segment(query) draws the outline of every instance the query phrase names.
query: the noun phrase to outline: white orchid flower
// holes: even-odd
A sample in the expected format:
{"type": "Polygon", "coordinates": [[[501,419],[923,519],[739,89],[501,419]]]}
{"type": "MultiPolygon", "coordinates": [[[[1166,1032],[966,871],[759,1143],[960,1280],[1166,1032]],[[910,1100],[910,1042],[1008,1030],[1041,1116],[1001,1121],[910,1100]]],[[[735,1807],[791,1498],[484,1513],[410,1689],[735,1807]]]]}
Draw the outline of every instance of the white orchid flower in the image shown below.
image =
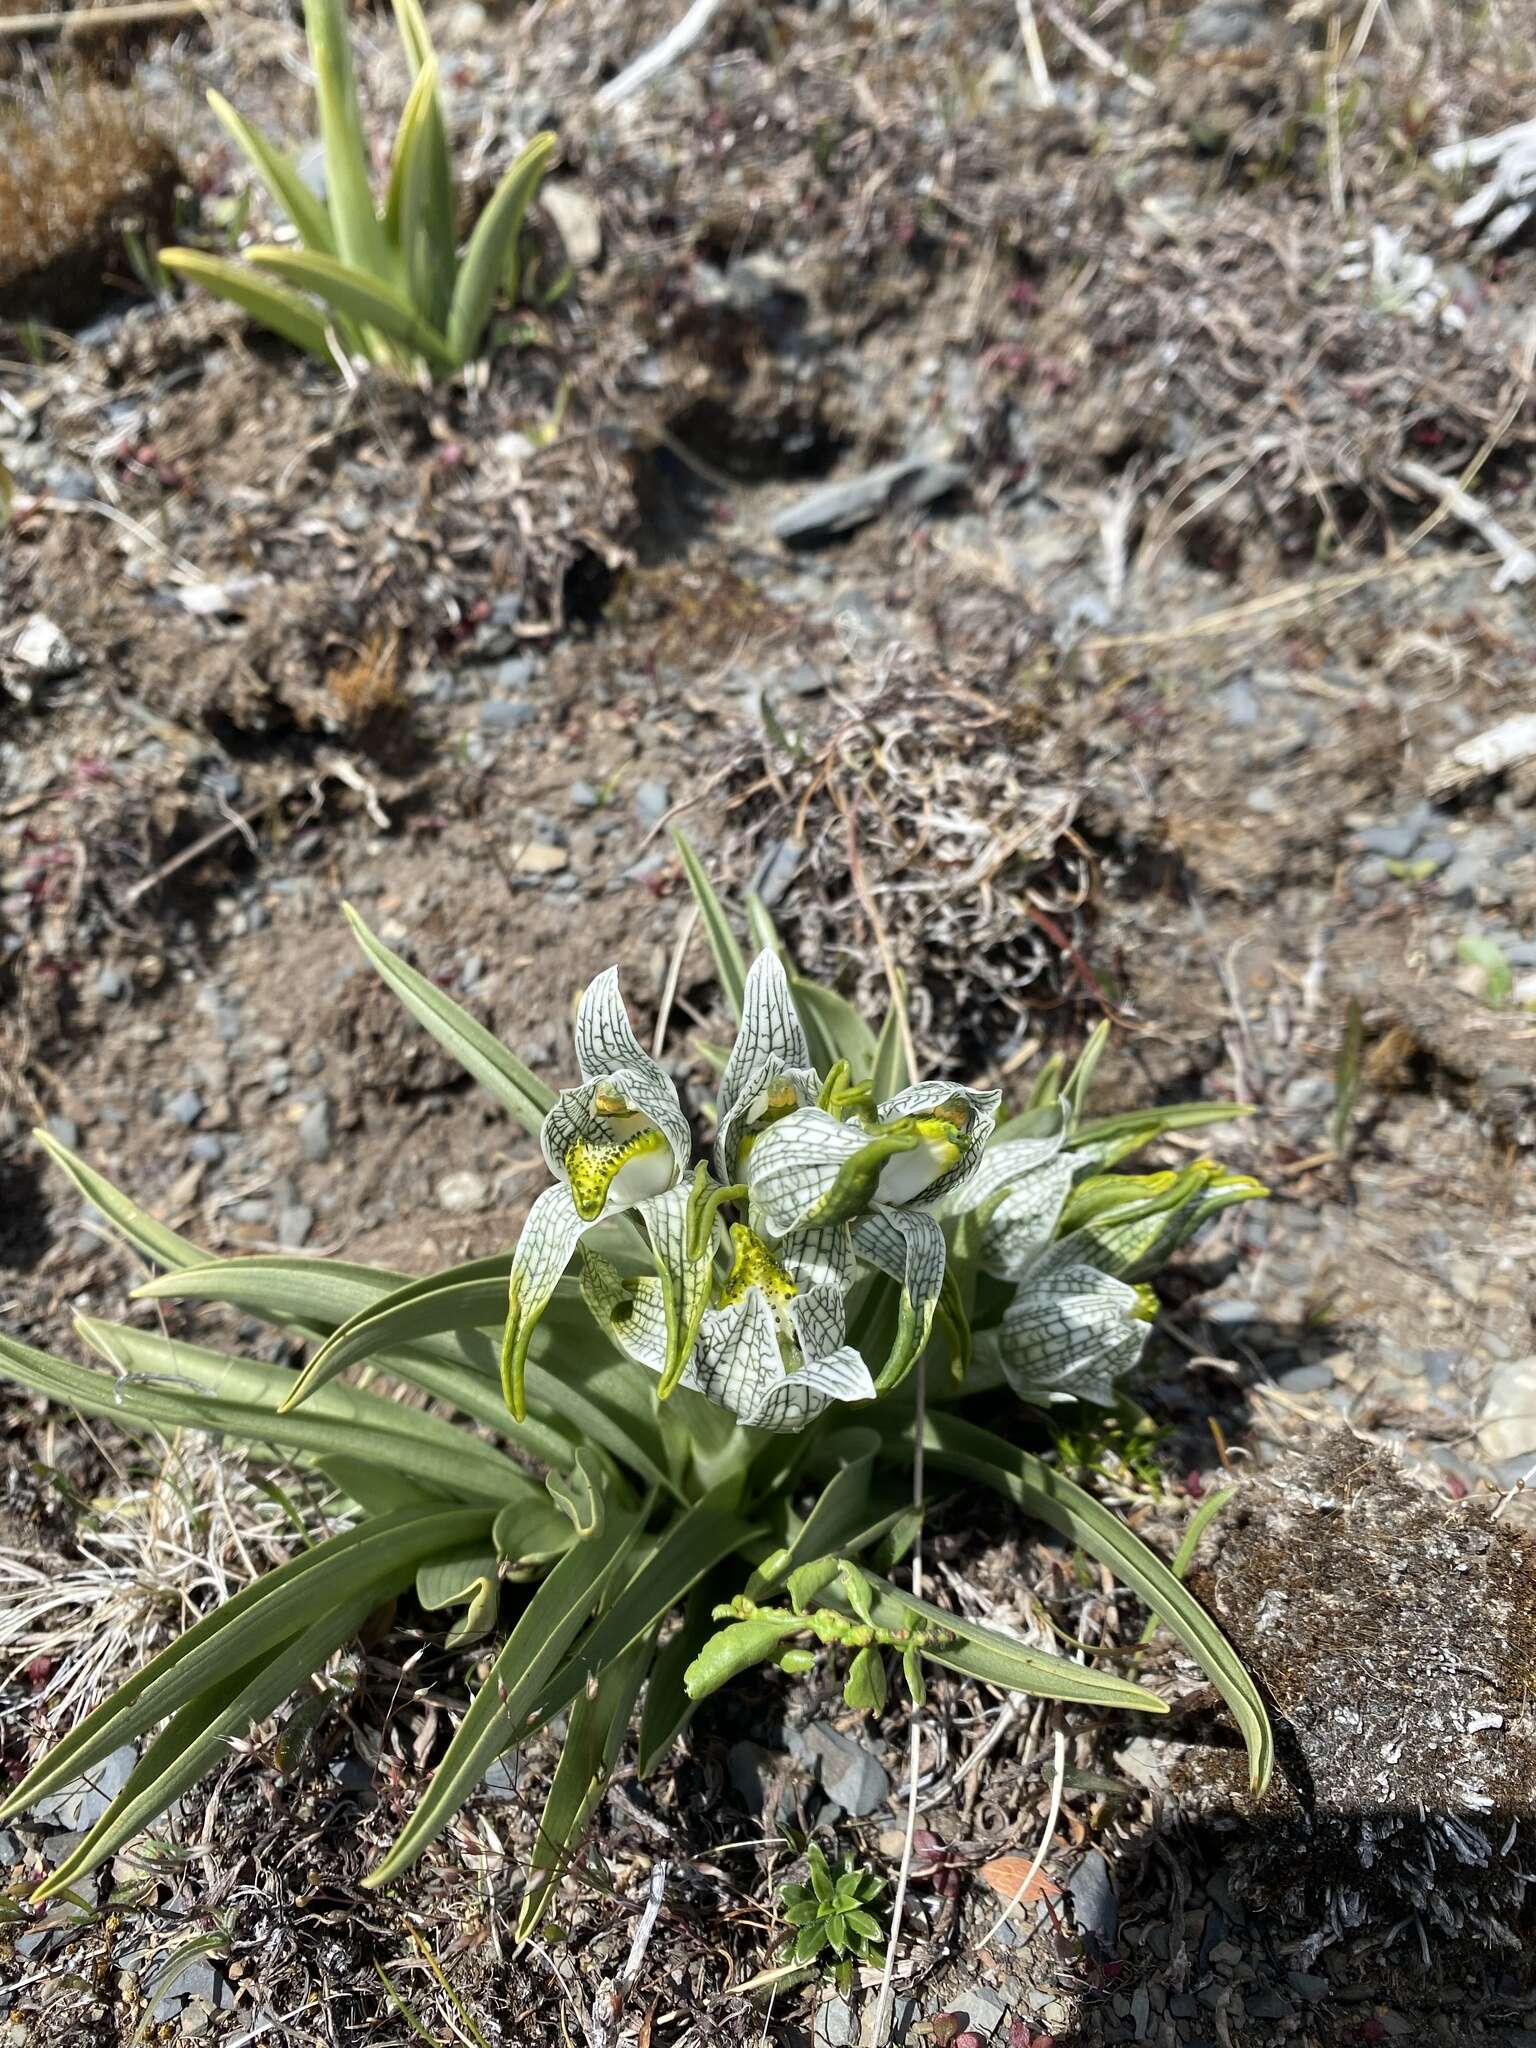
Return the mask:
{"type": "Polygon", "coordinates": [[[975,1233],[975,1253],[981,1269],[1014,1283],[1017,1291],[992,1339],[1012,1390],[1032,1403],[1079,1399],[1108,1404],[1116,1386],[1140,1361],[1155,1303],[1146,1289],[1129,1284],[1129,1277],[1154,1268],[1219,1208],[1258,1193],[1258,1184],[1202,1161],[1182,1172],[1124,1177],[1092,1174],[1093,1156],[1066,1150],[1071,1117],[1063,1104],[1041,1134],[991,1146],[959,1202],[951,1202],[975,1233]],[[1072,1201],[1075,1181],[1083,1191],[1072,1201]]]}
{"type": "Polygon", "coordinates": [[[1074,1399],[1110,1405],[1118,1383],[1132,1372],[1140,1360],[1149,1333],[1152,1304],[1145,1289],[1132,1286],[1084,1261],[1076,1237],[1068,1237],[1044,1253],[1010,1304],[994,1337],[999,1358],[1010,1387],[1022,1400],[1041,1405],[1074,1399]]]}
{"type": "Polygon", "coordinates": [[[819,1226],[847,1223],[856,1254],[899,1281],[901,1290],[897,1336],[877,1384],[883,1392],[903,1378],[928,1342],[945,1277],[946,1242],[932,1209],[964,1187],[980,1166],[1001,1098],[999,1094],[933,1082],[916,1084],[879,1104],[867,1119],[841,1119],[824,1107],[802,1108],[776,1122],[758,1138],[745,1165],[754,1222],[779,1239],[819,1226]]]}
{"type": "Polygon", "coordinates": [[[671,1079],[635,1038],[619,989],[617,970],[611,967],[591,982],[579,1005],[575,1038],[582,1085],[562,1092],[544,1120],[539,1141],[556,1183],[533,1203],[513,1256],[502,1358],[503,1385],[513,1416],[523,1419],[523,1370],[532,1333],[583,1235],[598,1223],[627,1209],[635,1208],[653,1236],[666,1217],[656,1215],[656,1206],[675,1190],[688,1165],[692,1137],[671,1079]]]}
{"type": "Polygon", "coordinates": [[[964,1212],[976,1234],[976,1256],[982,1269],[1015,1283],[1018,1289],[997,1330],[977,1339],[994,1345],[1008,1383],[1020,1398],[1038,1404],[1077,1399],[1109,1404],[1116,1385],[1139,1361],[1148,1333],[1146,1296],[1099,1266],[1085,1230],[1053,1242],[1078,1169],[1073,1155],[1065,1151],[1070,1119],[1064,1104],[1041,1135],[1005,1141],[990,1148],[956,1208],[964,1212]]]}
{"type": "MultiPolygon", "coordinates": [[[[845,1342],[845,1298],[856,1264],[846,1230],[835,1226],[799,1232],[771,1245],[741,1223],[731,1227],[732,1265],[693,1324],[693,1340],[678,1383],[731,1410],[746,1426],[774,1432],[799,1431],[834,1401],[873,1400],[876,1387],[862,1356],[845,1342]]],[[[625,1278],[607,1259],[583,1246],[583,1295],[596,1321],[628,1355],[659,1374],[667,1373],[670,1329],[665,1290],[656,1278],[625,1278]]]]}
{"type": "Polygon", "coordinates": [[[775,1123],[796,1110],[816,1102],[820,1086],[782,964],[774,953],[764,952],[755,959],[745,979],[739,1028],[719,1085],[717,1101],[718,1127],[714,1153],[717,1174],[724,1184],[736,1183],[758,1138],[775,1123]]]}

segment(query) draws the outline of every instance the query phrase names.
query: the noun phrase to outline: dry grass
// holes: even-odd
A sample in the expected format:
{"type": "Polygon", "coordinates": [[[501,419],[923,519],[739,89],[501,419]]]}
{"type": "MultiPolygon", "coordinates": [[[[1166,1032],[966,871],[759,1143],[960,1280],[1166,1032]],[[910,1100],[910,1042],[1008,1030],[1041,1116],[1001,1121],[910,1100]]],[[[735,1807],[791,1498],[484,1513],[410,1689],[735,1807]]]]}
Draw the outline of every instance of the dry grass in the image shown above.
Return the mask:
{"type": "Polygon", "coordinates": [[[91,315],[110,277],[126,278],[130,269],[122,246],[125,233],[152,234],[169,228],[179,167],[168,143],[146,126],[139,104],[127,94],[96,86],[72,92],[57,104],[41,100],[14,109],[0,125],[0,319],[62,322],[91,315]]]}

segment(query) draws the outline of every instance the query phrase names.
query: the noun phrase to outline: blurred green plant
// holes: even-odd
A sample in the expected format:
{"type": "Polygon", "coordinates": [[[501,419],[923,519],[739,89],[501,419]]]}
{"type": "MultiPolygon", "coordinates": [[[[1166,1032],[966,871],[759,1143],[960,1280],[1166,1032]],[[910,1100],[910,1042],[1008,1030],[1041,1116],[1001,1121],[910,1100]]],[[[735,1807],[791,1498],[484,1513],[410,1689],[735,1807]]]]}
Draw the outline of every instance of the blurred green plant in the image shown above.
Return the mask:
{"type": "Polygon", "coordinates": [[[852,1965],[880,1961],[886,1932],[871,1907],[885,1889],[885,1880],[847,1855],[834,1871],[820,1845],[813,1841],[807,1846],[808,1881],[786,1882],[779,1887],[784,1917],[793,1931],[785,1947],[786,1959],[797,1966],[827,1961],[851,1977],[852,1965]]]}
{"type": "Polygon", "coordinates": [[[234,260],[183,247],[162,250],[161,265],[243,308],[263,325],[321,360],[335,361],[337,351],[409,374],[452,375],[477,354],[499,290],[517,296],[522,226],[554,151],[552,134],[536,135],[507,170],[459,253],[454,173],[438,91],[438,65],[419,0],[393,0],[396,21],[413,82],[396,135],[382,213],[375,204],[343,0],[303,0],[325,163],[325,198],[311,190],[293,158],[251,126],[219,93],[210,92],[208,102],[297,233],[300,247],[258,245],[234,260]]]}
{"type": "Polygon", "coordinates": [[[1262,1699],[1215,1623],[1147,1544],[1064,1472],[991,1429],[1007,1387],[1034,1405],[1111,1400],[1147,1337],[1148,1275],[1222,1207],[1263,1191],[1205,1160],[1179,1174],[1126,1175],[1128,1155],[1165,1132],[1231,1117],[1231,1105],[1182,1105],[1087,1121],[1083,1112],[1105,1037],[1097,1032],[1074,1070],[1048,1064],[1025,1113],[996,1130],[997,1094],[908,1076],[899,1010],[874,1029],[835,991],[795,973],[762,903],[747,905],[753,962],[691,848],[679,846],[738,1035],[721,1062],[712,1161],[698,1163],[672,1079],[636,1039],[611,968],[586,991],[575,1021],[580,1083],[556,1095],[481,1025],[348,912],[365,957],[409,1011],[542,1147],[552,1175],[513,1250],[418,1279],[339,1260],[277,1254],[215,1259],[147,1214],[49,1134],[39,1139],[106,1223],[158,1270],[139,1300],[223,1303],[314,1346],[303,1369],[221,1353],[153,1329],[81,1316],[76,1327],[101,1362],[91,1368],[0,1338],[0,1373],[66,1407],[144,1433],[205,1429],[317,1474],[330,1486],[337,1530],[207,1614],[69,1732],[0,1803],[3,1823],[130,1742],[146,1745],[110,1808],[38,1888],[39,1899],[67,1892],[215,1766],[233,1740],[284,1705],[399,1597],[441,1622],[448,1649],[496,1644],[488,1669],[410,1818],[367,1882],[394,1880],[441,1834],[497,1757],[564,1719],[558,1760],[538,1827],[517,1928],[537,1930],[638,1716],[638,1771],[654,1771],[703,1697],[757,1664],[806,1671],[824,1651],[842,1663],[849,1705],[878,1714],[894,1667],[919,1701],[929,1666],[1040,1697],[1157,1714],[1167,1702],[1127,1679],[1031,1647],[901,1590],[890,1578],[920,1529],[910,1478],[919,1442],[928,1474],[1003,1496],[1111,1571],[1184,1646],[1225,1698],[1247,1746],[1254,1790],[1268,1782],[1273,1745],[1262,1699]],[[913,1370],[941,1337],[951,1363],[916,1401],[913,1370]],[[432,1405],[401,1405],[376,1382],[399,1381],[432,1405]],[[341,1376],[366,1361],[368,1387],[341,1376]]]}
{"type": "Polygon", "coordinates": [[[1478,971],[1480,978],[1479,998],[1490,1007],[1503,1007],[1512,995],[1514,976],[1504,950],[1494,941],[1480,934],[1468,934],[1457,942],[1457,956],[1466,965],[1478,971]]]}

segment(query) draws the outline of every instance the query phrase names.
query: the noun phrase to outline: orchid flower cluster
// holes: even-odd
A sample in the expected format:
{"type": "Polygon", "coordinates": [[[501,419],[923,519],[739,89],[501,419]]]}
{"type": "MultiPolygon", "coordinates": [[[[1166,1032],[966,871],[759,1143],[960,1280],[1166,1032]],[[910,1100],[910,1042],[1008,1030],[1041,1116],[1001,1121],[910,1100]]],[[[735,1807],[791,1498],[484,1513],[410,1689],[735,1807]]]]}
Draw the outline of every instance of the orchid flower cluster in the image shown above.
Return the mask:
{"type": "Polygon", "coordinates": [[[0,1800],[2,1826],[128,1744],[143,1745],[126,1783],[90,1832],[36,1880],[35,1898],[63,1895],[187,1794],[258,1727],[396,1604],[444,1657],[483,1642],[490,1662],[408,1819],[365,1882],[394,1881],[448,1829],[497,1756],[544,1731],[560,1748],[524,1882],[517,1933],[536,1933],[633,1730],[640,1776],[661,1766],[701,1700],[756,1664],[801,1676],[840,1659],[847,1706],[879,1715],[894,1671],[920,1704],[930,1672],[1111,1712],[1166,1713],[1167,1701],[1130,1677],[970,1619],[963,1601],[940,1606],[892,1579],[922,1526],[911,1478],[989,1490],[1103,1564],[1176,1638],[1220,1691],[1246,1743],[1255,1794],[1266,1785],[1274,1750],[1263,1700],[1233,1649],[1175,1572],[1103,1503],[1023,1441],[1029,1417],[994,1398],[1005,1385],[1030,1404],[1121,1399],[1155,1311],[1147,1278],[1218,1211],[1263,1190],[1203,1158],[1177,1172],[1122,1173],[1123,1161],[1152,1139],[1240,1114],[1231,1104],[1186,1104],[1085,1121],[1084,1102],[1107,1034],[1097,1031],[1074,1069],[1046,1061],[1024,1110],[1001,1125],[999,1092],[911,1075],[897,1006],[877,1034],[837,992],[796,973],[763,905],[748,902],[752,965],[691,849],[678,842],[738,1033],[719,1063],[712,1151],[700,1160],[673,1078],[640,1044],[611,968],[588,987],[575,1021],[579,1083],[556,1095],[493,1034],[348,912],[363,954],[404,1006],[542,1147],[552,1179],[512,1249],[420,1276],[295,1253],[218,1257],[163,1224],[47,1132],[38,1141],[150,1273],[121,1318],[78,1317],[87,1364],[0,1337],[0,1375],[76,1414],[105,1416],[127,1433],[210,1431],[323,1495],[331,1533],[213,1607],[61,1737],[0,1800]],[[211,1301],[284,1333],[275,1357],[230,1354],[199,1340],[195,1317],[211,1301]]]}
{"type": "Polygon", "coordinates": [[[672,1079],[636,1038],[612,967],[594,979],[580,1002],[575,1033],[581,1084],[562,1092],[541,1125],[540,1142],[555,1183],[536,1199],[513,1256],[502,1358],[504,1392],[514,1418],[525,1414],[524,1367],[534,1328],[578,1253],[583,1301],[615,1348],[656,1374],[663,1400],[679,1385],[698,1392],[752,1428],[801,1430],[834,1402],[869,1402],[896,1388],[941,1327],[959,1381],[970,1359],[971,1315],[950,1245],[978,1272],[1014,1291],[986,1345],[1014,1390],[1028,1401],[1107,1401],[1140,1359],[1157,1301],[1128,1277],[1162,1261],[1225,1205],[1263,1192],[1254,1182],[1203,1161],[1183,1175],[1118,1176],[1098,1171],[1114,1145],[1073,1142],[1073,1096],[1042,1105],[1026,1134],[994,1143],[1001,1093],[935,1080],[914,1083],[877,1102],[871,1079],[854,1079],[847,1059],[816,1071],[782,960],[764,950],[745,975],[739,1029],[720,1078],[712,1159],[690,1168],[691,1134],[672,1079]],[[896,1326],[879,1361],[848,1341],[854,1289],[872,1271],[898,1286],[896,1326]],[[655,1271],[628,1274],[591,1241],[619,1216],[640,1226],[655,1271]]]}

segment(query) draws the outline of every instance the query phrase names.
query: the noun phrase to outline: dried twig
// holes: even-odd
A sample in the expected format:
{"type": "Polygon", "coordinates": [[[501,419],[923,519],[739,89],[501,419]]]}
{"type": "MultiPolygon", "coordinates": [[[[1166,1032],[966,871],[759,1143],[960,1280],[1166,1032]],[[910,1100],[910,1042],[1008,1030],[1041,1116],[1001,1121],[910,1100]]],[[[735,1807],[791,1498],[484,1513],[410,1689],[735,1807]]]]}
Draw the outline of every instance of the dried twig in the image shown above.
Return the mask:
{"type": "Polygon", "coordinates": [[[1015,0],[1018,22],[1037,99],[1043,107],[1053,106],[1057,101],[1048,70],[1032,0],[1015,0]]]}
{"type": "Polygon", "coordinates": [[[115,30],[205,17],[216,9],[217,0],[125,0],[125,4],[87,7],[15,15],[0,21],[0,42],[33,38],[76,42],[115,30]]]}
{"type": "Polygon", "coordinates": [[[688,53],[702,38],[722,0],[694,0],[694,4],[669,32],[599,91],[594,97],[593,105],[598,112],[607,112],[632,96],[688,53]]]}
{"type": "Polygon", "coordinates": [[[1397,473],[1418,490],[1438,499],[1446,512],[1474,531],[1500,556],[1501,566],[1492,579],[1492,589],[1499,592],[1512,584],[1523,585],[1536,578],[1536,553],[1517,540],[1489,509],[1462,489],[1455,480],[1442,476],[1417,460],[1403,459],[1398,462],[1397,473]]]}
{"type": "Polygon", "coordinates": [[[1058,0],[1041,0],[1042,9],[1056,28],[1096,67],[1106,71],[1140,97],[1151,99],[1156,96],[1156,88],[1149,80],[1135,72],[1074,21],[1058,0]]]}

